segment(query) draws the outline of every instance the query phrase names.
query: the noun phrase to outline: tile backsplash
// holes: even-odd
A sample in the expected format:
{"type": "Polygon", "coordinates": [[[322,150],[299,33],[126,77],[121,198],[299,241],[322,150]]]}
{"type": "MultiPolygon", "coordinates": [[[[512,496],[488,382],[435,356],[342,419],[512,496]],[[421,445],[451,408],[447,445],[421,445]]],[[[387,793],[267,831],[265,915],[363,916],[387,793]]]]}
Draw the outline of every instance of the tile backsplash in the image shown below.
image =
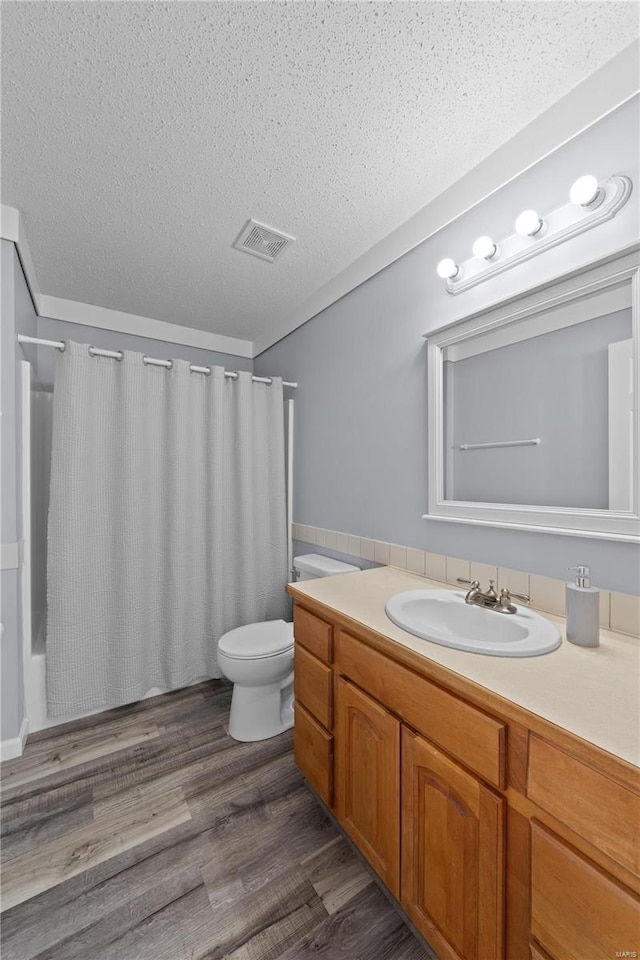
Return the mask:
{"type": "MultiPolygon", "coordinates": [[[[372,562],[397,567],[428,578],[457,585],[457,576],[469,580],[478,579],[484,587],[490,579],[496,580],[498,590],[507,587],[512,592],[531,596],[533,607],[558,616],[565,616],[565,582],[539,575],[446,556],[390,543],[363,538],[340,532],[293,523],[292,539],[372,562]]],[[[601,627],[640,637],[640,596],[600,590],[600,623],[601,627]]]]}

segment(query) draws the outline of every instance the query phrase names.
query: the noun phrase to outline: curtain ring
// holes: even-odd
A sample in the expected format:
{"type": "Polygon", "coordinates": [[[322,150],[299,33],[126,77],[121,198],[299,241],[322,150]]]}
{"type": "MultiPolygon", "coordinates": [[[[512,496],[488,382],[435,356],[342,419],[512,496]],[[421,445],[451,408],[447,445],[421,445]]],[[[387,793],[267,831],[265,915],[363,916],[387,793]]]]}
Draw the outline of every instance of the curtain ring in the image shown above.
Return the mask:
{"type": "Polygon", "coordinates": [[[88,352],[91,357],[104,356],[115,360],[119,362],[123,360],[124,355],[124,351],[106,351],[96,348],[92,345],[89,345],[88,352]]]}
{"type": "Polygon", "coordinates": [[[173,360],[158,362],[151,359],[145,355],[143,355],[142,358],[143,365],[147,366],[147,365],[159,367],[170,371],[173,367],[173,360]]]}

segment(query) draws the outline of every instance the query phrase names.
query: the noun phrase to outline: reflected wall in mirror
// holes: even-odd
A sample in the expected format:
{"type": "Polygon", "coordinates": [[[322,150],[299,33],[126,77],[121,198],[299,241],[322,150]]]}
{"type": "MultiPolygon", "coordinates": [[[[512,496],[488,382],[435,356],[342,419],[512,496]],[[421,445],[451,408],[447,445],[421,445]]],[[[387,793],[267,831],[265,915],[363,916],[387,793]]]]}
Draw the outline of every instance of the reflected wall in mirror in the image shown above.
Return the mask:
{"type": "Polygon", "coordinates": [[[638,254],[637,249],[598,264],[428,336],[429,381],[429,518],[512,526],[616,539],[636,539],[640,533],[638,482],[639,419],[638,412],[638,254]]]}

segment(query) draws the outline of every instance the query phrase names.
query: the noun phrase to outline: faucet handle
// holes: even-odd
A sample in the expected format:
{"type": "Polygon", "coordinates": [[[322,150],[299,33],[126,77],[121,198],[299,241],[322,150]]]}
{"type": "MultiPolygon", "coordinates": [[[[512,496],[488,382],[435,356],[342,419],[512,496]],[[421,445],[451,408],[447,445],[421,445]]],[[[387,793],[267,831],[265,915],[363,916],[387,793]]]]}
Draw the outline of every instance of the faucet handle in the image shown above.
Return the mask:
{"type": "Polygon", "coordinates": [[[512,598],[517,599],[525,603],[529,604],[532,602],[532,598],[528,595],[510,592],[508,588],[502,588],[501,593],[501,600],[504,599],[504,601],[509,602],[512,598]]]}
{"type": "Polygon", "coordinates": [[[456,577],[456,581],[462,584],[470,585],[472,588],[479,589],[480,585],[479,580],[472,580],[460,577],[456,577]]]}

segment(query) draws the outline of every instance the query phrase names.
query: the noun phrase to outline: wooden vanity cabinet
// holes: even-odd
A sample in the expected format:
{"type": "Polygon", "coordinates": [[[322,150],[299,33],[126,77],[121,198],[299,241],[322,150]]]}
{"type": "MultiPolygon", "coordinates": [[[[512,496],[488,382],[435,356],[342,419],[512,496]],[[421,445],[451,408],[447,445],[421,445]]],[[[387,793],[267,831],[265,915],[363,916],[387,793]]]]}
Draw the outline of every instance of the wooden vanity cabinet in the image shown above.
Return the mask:
{"type": "Polygon", "coordinates": [[[295,618],[296,662],[295,758],[300,769],[441,960],[604,960],[640,956],[640,780],[637,769],[518,707],[343,617],[340,613],[296,596],[295,618]]]}

